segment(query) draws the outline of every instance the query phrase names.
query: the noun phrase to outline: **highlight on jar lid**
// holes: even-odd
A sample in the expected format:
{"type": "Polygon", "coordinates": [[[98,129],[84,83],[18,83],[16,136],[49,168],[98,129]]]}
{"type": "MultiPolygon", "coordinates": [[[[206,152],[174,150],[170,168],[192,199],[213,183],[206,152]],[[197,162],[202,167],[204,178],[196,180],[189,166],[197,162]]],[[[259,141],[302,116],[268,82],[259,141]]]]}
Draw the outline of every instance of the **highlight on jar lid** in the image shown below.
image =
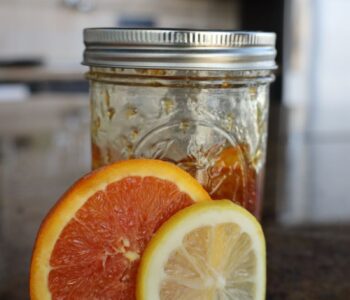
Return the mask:
{"type": "Polygon", "coordinates": [[[276,36],[273,32],[223,31],[180,29],[138,29],[116,28],[89,28],[84,30],[84,39],[85,47],[83,64],[88,66],[105,67],[137,68],[173,69],[212,70],[272,70],[277,68],[275,61],[276,53],[275,45],[276,36]]]}

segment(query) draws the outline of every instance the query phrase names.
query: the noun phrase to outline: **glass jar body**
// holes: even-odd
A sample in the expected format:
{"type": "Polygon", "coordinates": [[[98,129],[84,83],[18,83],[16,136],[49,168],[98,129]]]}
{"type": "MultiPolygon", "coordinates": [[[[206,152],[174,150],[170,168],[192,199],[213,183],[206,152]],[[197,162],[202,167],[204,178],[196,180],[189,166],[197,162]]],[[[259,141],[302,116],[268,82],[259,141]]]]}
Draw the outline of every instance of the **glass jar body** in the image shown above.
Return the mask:
{"type": "Polygon", "coordinates": [[[90,80],[92,153],[92,167],[96,168],[115,161],[141,157],[159,159],[173,162],[193,175],[206,189],[214,199],[229,199],[243,206],[259,217],[266,150],[269,86],[273,78],[270,71],[201,71],[100,68],[92,67],[87,76],[90,80]]]}

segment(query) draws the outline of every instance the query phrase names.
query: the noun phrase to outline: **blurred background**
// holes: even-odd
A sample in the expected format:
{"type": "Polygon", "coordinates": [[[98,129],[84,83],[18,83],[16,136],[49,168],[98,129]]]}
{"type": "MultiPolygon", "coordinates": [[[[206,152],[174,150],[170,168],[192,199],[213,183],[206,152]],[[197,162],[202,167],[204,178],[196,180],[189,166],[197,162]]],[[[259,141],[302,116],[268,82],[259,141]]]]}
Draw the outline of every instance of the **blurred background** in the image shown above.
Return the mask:
{"type": "MultiPolygon", "coordinates": [[[[331,226],[350,223],[350,202],[348,189],[350,176],[350,122],[349,118],[350,106],[347,90],[350,80],[348,73],[350,68],[350,0],[278,0],[264,1],[240,0],[0,0],[0,299],[28,299],[27,283],[29,260],[34,237],[41,219],[57,198],[72,182],[90,169],[90,153],[88,84],[83,77],[88,68],[81,66],[83,49],[82,30],[86,27],[183,27],[208,29],[250,30],[273,31],[277,33],[278,69],[271,93],[270,129],[266,179],[264,225],[268,228],[277,224],[291,228],[303,224],[309,226],[331,226]]],[[[288,299],[281,297],[273,298],[273,291],[269,291],[271,299],[288,299]]],[[[297,297],[289,299],[315,299],[297,297]]]]}

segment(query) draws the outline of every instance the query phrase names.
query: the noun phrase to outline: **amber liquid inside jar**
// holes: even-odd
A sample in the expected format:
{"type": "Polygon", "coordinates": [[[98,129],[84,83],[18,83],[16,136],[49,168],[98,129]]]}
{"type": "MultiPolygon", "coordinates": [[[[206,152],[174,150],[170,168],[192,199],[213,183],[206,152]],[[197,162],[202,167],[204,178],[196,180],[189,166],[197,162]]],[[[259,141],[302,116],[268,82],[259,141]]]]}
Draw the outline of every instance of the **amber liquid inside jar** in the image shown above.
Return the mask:
{"type": "Polygon", "coordinates": [[[91,85],[91,99],[92,167],[96,168],[118,160],[142,157],[171,161],[191,174],[205,187],[213,199],[229,199],[241,205],[257,216],[260,215],[261,198],[266,149],[269,85],[273,78],[270,71],[206,71],[104,68],[92,67],[87,75],[91,85]]]}

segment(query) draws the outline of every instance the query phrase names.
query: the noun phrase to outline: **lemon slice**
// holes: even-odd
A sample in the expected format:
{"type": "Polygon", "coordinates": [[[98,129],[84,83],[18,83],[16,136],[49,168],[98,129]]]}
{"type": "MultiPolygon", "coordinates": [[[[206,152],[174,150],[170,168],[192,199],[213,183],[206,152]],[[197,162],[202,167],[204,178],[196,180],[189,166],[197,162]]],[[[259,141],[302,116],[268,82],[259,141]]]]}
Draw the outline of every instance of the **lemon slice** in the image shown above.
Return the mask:
{"type": "Polygon", "coordinates": [[[195,204],[178,212],[160,227],[148,245],[142,257],[138,273],[136,294],[138,300],[209,300],[213,299],[228,300],[260,300],[265,298],[266,272],[266,255],[264,235],[260,225],[253,216],[244,209],[228,200],[221,200],[195,204]]]}

